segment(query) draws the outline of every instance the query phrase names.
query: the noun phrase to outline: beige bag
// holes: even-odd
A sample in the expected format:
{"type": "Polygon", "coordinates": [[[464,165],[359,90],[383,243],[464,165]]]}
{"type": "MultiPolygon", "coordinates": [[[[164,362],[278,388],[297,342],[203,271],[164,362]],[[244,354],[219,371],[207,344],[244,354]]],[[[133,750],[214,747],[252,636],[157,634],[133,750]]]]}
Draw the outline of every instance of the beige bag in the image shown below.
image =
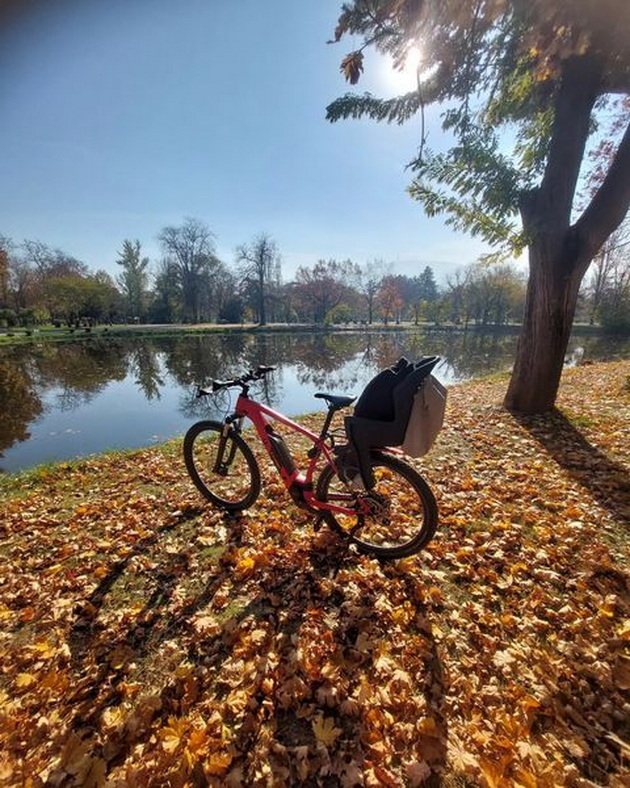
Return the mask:
{"type": "Polygon", "coordinates": [[[410,417],[401,449],[410,456],[415,457],[423,456],[429,451],[443,424],[447,393],[446,389],[433,375],[429,375],[415,394],[410,417]]]}

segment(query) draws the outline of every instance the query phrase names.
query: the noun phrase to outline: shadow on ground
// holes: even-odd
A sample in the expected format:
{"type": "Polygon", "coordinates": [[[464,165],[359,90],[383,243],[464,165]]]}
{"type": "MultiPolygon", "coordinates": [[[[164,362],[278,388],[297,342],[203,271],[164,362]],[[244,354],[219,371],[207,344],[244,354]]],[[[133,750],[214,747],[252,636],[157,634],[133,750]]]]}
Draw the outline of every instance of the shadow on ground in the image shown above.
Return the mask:
{"type": "Polygon", "coordinates": [[[188,525],[200,512],[191,509],[138,544],[131,555],[115,565],[78,609],[69,640],[76,685],[68,700],[74,734],[92,747],[92,755],[107,763],[106,774],[126,763],[138,747],[155,749],[157,765],[167,755],[161,746],[160,732],[177,726],[175,720],[193,716],[221,720],[209,752],[184,768],[192,785],[214,784],[206,771],[210,762],[217,773],[244,785],[265,784],[265,768],[277,785],[334,786],[351,783],[371,768],[378,772],[383,733],[399,721],[398,760],[423,764],[425,785],[438,786],[447,760],[448,727],[445,710],[446,685],[428,610],[417,598],[416,576],[394,566],[381,568],[397,598],[383,602],[382,591],[369,588],[369,572],[379,572],[378,564],[348,552],[339,571],[340,544],[326,529],[314,537],[310,529],[302,542],[276,547],[252,573],[233,562],[244,541],[240,518],[226,518],[229,536],[215,562],[206,568],[202,585],[173,612],[180,580],[195,562],[196,545],[183,543],[179,551],[161,555],[137,604],[137,613],[112,631],[108,621],[108,599],[134,570],[133,561],[150,552],[160,556],[160,539],[188,525]],[[408,642],[391,643],[383,626],[383,603],[394,609],[403,599],[408,613],[408,642]],[[178,663],[157,682],[146,680],[169,649],[178,650],[178,663]],[[418,699],[428,723],[420,733],[415,729],[419,713],[410,713],[412,696],[418,699]],[[129,706],[129,688],[144,682],[151,696],[137,695],[129,706]],[[125,708],[127,723],[114,727],[103,724],[125,708]],[[394,649],[403,669],[391,680],[394,649]],[[200,614],[213,617],[210,626],[198,628],[200,614]],[[378,676],[388,676],[380,687],[378,676]],[[221,739],[229,729],[229,742],[221,739]]]}
{"type": "Polygon", "coordinates": [[[585,488],[618,522],[628,528],[630,527],[630,469],[592,445],[584,436],[559,410],[556,409],[547,414],[532,416],[512,414],[514,418],[572,478],[585,488]]]}

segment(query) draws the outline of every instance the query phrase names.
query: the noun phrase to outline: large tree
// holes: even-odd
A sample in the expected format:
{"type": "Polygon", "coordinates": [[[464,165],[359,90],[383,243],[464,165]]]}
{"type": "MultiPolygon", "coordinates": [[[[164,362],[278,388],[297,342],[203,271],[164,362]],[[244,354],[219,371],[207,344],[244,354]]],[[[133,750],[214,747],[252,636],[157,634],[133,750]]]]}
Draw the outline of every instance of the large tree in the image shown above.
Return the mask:
{"type": "Polygon", "coordinates": [[[350,260],[340,261],[330,259],[328,260],[318,260],[311,268],[304,266],[297,268],[294,291],[301,305],[303,312],[309,314],[314,323],[322,324],[331,318],[332,311],[345,301],[352,300],[352,291],[349,283],[359,280],[360,268],[350,260]]]}
{"type": "Polygon", "coordinates": [[[166,323],[178,322],[181,318],[182,291],[180,277],[175,263],[169,257],[158,262],[154,276],[153,297],[149,308],[148,317],[151,322],[166,323]]]}
{"type": "Polygon", "coordinates": [[[267,302],[272,285],[276,290],[281,282],[281,260],[277,244],[269,234],[262,232],[248,244],[239,245],[236,251],[236,262],[242,277],[245,291],[251,294],[261,327],[267,324],[267,302]]]}
{"type": "Polygon", "coordinates": [[[125,239],[116,263],[122,267],[122,272],[116,280],[125,298],[129,317],[133,318],[144,319],[146,310],[149,258],[141,256],[141,245],[139,240],[133,240],[125,239]]]}
{"type": "Polygon", "coordinates": [[[198,322],[201,318],[202,295],[207,289],[213,273],[220,265],[215,253],[214,235],[204,223],[194,218],[188,218],[179,226],[166,226],[159,235],[159,240],[172,270],[176,271],[180,281],[183,304],[183,319],[188,322],[198,322]]]}
{"type": "Polygon", "coordinates": [[[391,99],[379,99],[370,94],[349,94],[331,103],[326,113],[330,120],[365,117],[400,123],[418,115],[422,118],[423,140],[411,167],[415,176],[410,188],[411,195],[422,202],[428,215],[445,214],[449,223],[512,252],[528,247],[530,272],[523,327],[505,403],[510,409],[538,413],[553,408],[576,306],[579,287],[593,257],[623,219],[630,204],[630,127],[627,110],[619,138],[608,140],[616,148],[588,205],[578,212],[575,198],[590,133],[604,134],[606,113],[625,108],[621,101],[630,94],[630,2],[624,0],[360,0],[344,3],[335,34],[337,42],[346,34],[361,38],[362,46],[345,57],[341,67],[350,83],[357,83],[363,68],[363,50],[370,45],[394,58],[394,63],[402,68],[412,47],[419,56],[417,90],[391,99]],[[453,143],[445,154],[429,150],[424,131],[424,107],[434,102],[441,107],[442,127],[453,143]]]}
{"type": "Polygon", "coordinates": [[[358,288],[366,303],[367,309],[367,322],[371,325],[373,321],[375,301],[383,280],[387,272],[387,266],[383,260],[379,259],[375,259],[366,263],[364,267],[360,270],[360,274],[357,283],[358,288]]]}
{"type": "Polygon", "coordinates": [[[0,234],[0,308],[7,308],[9,304],[9,263],[10,255],[13,245],[11,239],[0,234]]]}

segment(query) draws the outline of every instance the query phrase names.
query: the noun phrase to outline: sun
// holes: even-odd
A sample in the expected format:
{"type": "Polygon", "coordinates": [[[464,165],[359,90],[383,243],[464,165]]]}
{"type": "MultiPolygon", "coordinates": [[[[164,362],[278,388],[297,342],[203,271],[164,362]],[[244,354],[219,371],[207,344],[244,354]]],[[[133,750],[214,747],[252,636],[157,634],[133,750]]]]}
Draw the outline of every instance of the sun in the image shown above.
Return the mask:
{"type": "Polygon", "coordinates": [[[402,93],[409,92],[416,89],[418,85],[418,79],[422,80],[422,75],[419,71],[422,60],[422,52],[418,46],[414,45],[408,49],[403,68],[399,69],[393,67],[390,61],[385,67],[384,79],[389,89],[398,93],[402,93]]]}

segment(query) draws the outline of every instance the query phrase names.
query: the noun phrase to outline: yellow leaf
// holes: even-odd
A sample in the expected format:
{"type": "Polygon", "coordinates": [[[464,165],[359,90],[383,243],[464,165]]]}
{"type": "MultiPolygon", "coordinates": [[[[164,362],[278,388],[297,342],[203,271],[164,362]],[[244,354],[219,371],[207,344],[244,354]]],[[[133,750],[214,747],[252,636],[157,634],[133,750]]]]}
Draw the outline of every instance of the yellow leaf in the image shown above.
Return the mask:
{"type": "Polygon", "coordinates": [[[432,624],[431,627],[431,632],[434,637],[438,640],[440,640],[444,637],[444,633],[436,624],[432,624]]]}
{"type": "Polygon", "coordinates": [[[402,626],[406,625],[409,622],[410,618],[409,612],[403,607],[399,607],[392,611],[392,617],[395,623],[402,626]]]}
{"type": "Polygon", "coordinates": [[[161,732],[162,746],[167,753],[172,754],[177,750],[181,742],[179,735],[171,729],[167,728],[161,732]]]}
{"type": "Polygon", "coordinates": [[[32,685],[36,681],[36,677],[29,673],[19,673],[16,678],[15,685],[19,688],[26,688],[32,685]]]}
{"type": "Polygon", "coordinates": [[[248,556],[238,561],[235,567],[235,573],[237,577],[242,578],[248,577],[252,573],[256,566],[256,562],[253,558],[248,556]]]}
{"type": "Polygon", "coordinates": [[[124,715],[122,708],[118,706],[114,707],[109,707],[103,712],[102,719],[103,723],[106,728],[117,728],[123,723],[124,715]]]}
{"type": "Polygon", "coordinates": [[[44,641],[38,641],[31,646],[32,651],[37,653],[38,658],[43,659],[49,659],[54,656],[56,652],[55,648],[51,646],[48,642],[44,641]]]}
{"type": "Polygon", "coordinates": [[[182,743],[182,739],[186,732],[187,726],[185,721],[170,716],[168,720],[169,725],[161,729],[158,734],[161,740],[162,746],[165,751],[170,754],[174,753],[182,743]]]}
{"type": "Polygon", "coordinates": [[[342,732],[341,730],[335,727],[333,718],[320,715],[312,723],[312,727],[315,735],[318,741],[323,743],[327,747],[333,744],[338,737],[342,732]]]}
{"type": "Polygon", "coordinates": [[[627,619],[617,628],[616,633],[617,637],[623,640],[630,640],[630,619],[627,619]]]}

